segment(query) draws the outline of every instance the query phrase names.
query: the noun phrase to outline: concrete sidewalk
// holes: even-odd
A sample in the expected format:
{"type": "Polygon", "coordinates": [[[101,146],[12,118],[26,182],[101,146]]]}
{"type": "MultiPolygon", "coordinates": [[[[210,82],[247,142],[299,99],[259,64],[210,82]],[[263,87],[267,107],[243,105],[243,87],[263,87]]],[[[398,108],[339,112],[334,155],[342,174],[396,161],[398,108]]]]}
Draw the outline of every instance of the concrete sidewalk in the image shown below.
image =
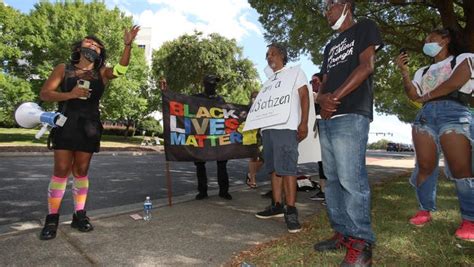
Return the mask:
{"type": "MultiPolygon", "coordinates": [[[[88,233],[81,233],[69,226],[69,222],[64,222],[60,225],[57,237],[49,241],[39,241],[38,236],[41,226],[41,222],[31,223],[32,229],[16,231],[0,235],[0,265],[30,266],[73,265],[146,265],[175,266],[219,266],[231,260],[232,256],[257,244],[273,240],[288,234],[283,218],[264,220],[258,219],[253,215],[269,204],[269,199],[264,199],[259,195],[269,189],[268,184],[253,190],[246,187],[231,188],[234,199],[230,201],[224,200],[216,196],[216,191],[208,200],[196,201],[193,194],[175,199],[172,207],[166,206],[167,200],[154,200],[153,218],[148,223],[142,220],[134,221],[129,214],[141,213],[142,203],[95,212],[90,214],[95,230],[88,233]]],[[[398,160],[388,159],[368,159],[368,170],[371,183],[379,183],[397,176],[409,174],[413,164],[413,159],[402,159],[398,160]]],[[[300,215],[300,221],[303,222],[313,215],[325,211],[320,202],[308,200],[314,192],[299,192],[297,205],[300,215]]],[[[61,218],[66,221],[71,218],[61,218]]]]}

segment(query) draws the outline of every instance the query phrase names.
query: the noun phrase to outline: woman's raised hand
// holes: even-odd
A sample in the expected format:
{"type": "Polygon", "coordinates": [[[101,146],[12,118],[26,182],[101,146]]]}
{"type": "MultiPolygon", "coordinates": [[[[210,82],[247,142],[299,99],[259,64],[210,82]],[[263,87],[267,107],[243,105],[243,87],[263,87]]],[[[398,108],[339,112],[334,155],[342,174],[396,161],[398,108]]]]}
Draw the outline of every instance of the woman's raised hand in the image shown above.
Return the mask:
{"type": "Polygon", "coordinates": [[[124,44],[127,46],[131,45],[134,40],[136,37],[140,29],[140,26],[134,24],[130,30],[125,29],[124,32],[124,44]]]}

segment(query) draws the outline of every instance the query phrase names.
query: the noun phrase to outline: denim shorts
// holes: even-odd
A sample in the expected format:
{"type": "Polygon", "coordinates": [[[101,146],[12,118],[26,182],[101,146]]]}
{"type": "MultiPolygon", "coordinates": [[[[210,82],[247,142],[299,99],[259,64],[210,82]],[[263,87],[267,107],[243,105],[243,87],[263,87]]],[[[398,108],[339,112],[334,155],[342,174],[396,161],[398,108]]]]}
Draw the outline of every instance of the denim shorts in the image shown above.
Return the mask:
{"type": "Polygon", "coordinates": [[[425,132],[432,136],[436,144],[439,151],[441,151],[440,142],[440,136],[452,132],[464,135],[472,144],[472,140],[470,130],[472,122],[472,117],[469,108],[455,101],[449,100],[441,100],[435,101],[427,102],[418,113],[413,124],[413,127],[416,132],[425,132]]]}
{"type": "Polygon", "coordinates": [[[264,166],[266,173],[271,173],[276,172],[277,175],[282,176],[296,176],[297,174],[298,149],[297,130],[273,129],[263,130],[262,134],[263,150],[264,166]]]}

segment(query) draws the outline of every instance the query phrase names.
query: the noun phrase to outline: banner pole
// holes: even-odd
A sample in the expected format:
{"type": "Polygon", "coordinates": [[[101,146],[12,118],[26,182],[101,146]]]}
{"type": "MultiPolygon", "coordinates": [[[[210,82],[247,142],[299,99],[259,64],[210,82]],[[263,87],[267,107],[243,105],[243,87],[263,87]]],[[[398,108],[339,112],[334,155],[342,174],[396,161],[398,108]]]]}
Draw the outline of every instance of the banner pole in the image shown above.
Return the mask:
{"type": "Polygon", "coordinates": [[[168,200],[168,204],[171,208],[172,204],[172,187],[171,180],[170,169],[170,165],[168,161],[167,160],[165,164],[166,172],[167,184],[168,200]]]}

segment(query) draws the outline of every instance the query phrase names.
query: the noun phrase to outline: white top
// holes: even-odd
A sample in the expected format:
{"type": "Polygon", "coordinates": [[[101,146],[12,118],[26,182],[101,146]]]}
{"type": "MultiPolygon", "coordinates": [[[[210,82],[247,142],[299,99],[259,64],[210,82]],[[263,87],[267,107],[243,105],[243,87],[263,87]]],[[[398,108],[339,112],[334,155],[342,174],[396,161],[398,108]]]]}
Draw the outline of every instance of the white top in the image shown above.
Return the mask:
{"type": "MultiPolygon", "coordinates": [[[[300,67],[295,81],[292,90],[291,101],[290,114],[288,120],[284,123],[274,125],[262,128],[262,131],[269,129],[282,129],[297,130],[298,127],[301,120],[301,110],[300,99],[298,89],[306,85],[308,89],[309,87],[307,77],[300,67]]],[[[283,72],[290,68],[284,68],[276,72],[268,78],[272,80],[277,73],[283,72]]]]}
{"type": "MultiPolygon", "coordinates": [[[[464,53],[456,56],[456,63],[453,69],[451,69],[451,62],[454,56],[451,56],[442,61],[436,63],[419,69],[415,74],[414,78],[412,82],[417,89],[417,94],[420,96],[432,91],[438,86],[448,79],[452,74],[457,67],[462,63],[466,61],[468,62],[471,72],[471,78],[474,76],[473,64],[474,62],[474,53],[464,53]],[[423,71],[428,67],[428,71],[423,75],[423,71]]],[[[471,94],[474,89],[474,80],[470,78],[470,80],[459,89],[459,91],[467,94],[471,94]]]]}

